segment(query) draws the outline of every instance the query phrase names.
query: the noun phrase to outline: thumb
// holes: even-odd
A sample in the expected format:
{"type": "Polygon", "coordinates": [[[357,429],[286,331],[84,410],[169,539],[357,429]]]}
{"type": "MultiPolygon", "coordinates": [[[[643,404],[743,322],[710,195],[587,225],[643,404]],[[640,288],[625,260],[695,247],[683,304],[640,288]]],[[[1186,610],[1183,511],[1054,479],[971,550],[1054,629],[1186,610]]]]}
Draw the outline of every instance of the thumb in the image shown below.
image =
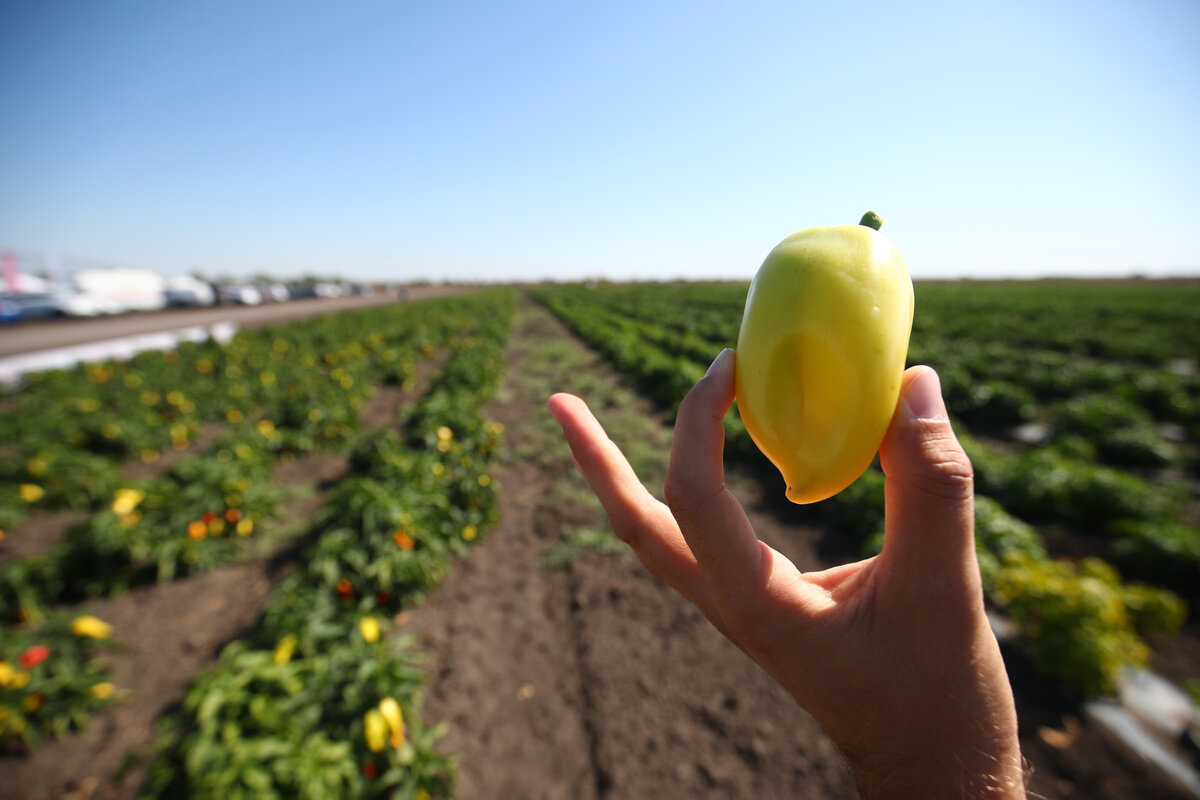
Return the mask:
{"type": "Polygon", "coordinates": [[[881,464],[887,479],[885,486],[885,507],[886,525],[883,557],[910,577],[933,570],[942,575],[961,574],[955,567],[974,567],[974,495],[972,466],[955,435],[948,418],[937,373],[929,367],[919,366],[906,370],[900,400],[881,448],[881,464]]]}

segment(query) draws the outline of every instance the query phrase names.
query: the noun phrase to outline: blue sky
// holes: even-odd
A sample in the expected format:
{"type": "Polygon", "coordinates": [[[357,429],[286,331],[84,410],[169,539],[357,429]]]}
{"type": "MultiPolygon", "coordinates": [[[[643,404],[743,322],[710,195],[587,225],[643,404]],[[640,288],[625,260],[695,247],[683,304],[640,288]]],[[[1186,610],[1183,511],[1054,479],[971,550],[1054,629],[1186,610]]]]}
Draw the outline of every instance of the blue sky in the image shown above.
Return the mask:
{"type": "Polygon", "coordinates": [[[0,245],[31,259],[58,254],[70,264],[119,263],[169,274],[198,268],[209,274],[338,274],[360,279],[749,278],[776,241],[805,226],[855,222],[868,207],[879,212],[915,277],[1143,274],[1200,274],[1200,5],[1192,0],[976,3],[536,3],[296,2],[11,2],[0,4],[0,245]]]}

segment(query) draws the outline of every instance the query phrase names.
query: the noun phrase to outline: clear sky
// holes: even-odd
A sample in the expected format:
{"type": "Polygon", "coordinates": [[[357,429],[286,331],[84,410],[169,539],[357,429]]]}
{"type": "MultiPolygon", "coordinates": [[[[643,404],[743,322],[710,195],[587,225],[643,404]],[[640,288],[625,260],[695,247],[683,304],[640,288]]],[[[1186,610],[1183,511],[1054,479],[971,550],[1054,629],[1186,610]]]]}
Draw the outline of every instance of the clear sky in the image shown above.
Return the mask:
{"type": "Polygon", "coordinates": [[[7,0],[0,9],[0,246],[26,256],[129,265],[163,272],[337,274],[358,279],[749,278],[776,241],[800,227],[856,222],[868,207],[877,210],[915,277],[1147,274],[1200,274],[1200,4],[1193,0],[896,3],[712,2],[389,2],[7,0]]]}

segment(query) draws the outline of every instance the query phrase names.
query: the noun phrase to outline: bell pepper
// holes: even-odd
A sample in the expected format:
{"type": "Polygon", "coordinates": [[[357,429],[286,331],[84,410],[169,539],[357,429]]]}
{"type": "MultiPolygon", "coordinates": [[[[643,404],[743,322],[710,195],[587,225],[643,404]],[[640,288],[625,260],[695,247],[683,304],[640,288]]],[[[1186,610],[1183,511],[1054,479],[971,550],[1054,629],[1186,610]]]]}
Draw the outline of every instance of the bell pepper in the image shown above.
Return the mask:
{"type": "Polygon", "coordinates": [[[787,237],[769,253],[750,286],[737,346],[736,393],[739,412],[753,441],[785,477],[787,498],[800,505],[830,498],[855,481],[868,468],[884,437],[897,404],[913,317],[914,303],[912,283],[898,249],[879,232],[879,217],[870,211],[860,224],[809,228],[787,237]]]}

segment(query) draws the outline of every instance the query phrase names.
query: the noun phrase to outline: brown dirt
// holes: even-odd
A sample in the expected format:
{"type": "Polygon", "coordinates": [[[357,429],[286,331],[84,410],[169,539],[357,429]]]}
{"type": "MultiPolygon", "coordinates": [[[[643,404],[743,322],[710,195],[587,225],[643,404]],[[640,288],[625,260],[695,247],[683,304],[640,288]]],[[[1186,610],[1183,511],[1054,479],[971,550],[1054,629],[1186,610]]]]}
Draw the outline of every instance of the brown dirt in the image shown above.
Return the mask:
{"type": "Polygon", "coordinates": [[[61,541],[71,527],[87,519],[87,513],[82,511],[38,512],[33,513],[16,528],[8,532],[0,542],[0,564],[26,557],[45,554],[61,541]]]}

